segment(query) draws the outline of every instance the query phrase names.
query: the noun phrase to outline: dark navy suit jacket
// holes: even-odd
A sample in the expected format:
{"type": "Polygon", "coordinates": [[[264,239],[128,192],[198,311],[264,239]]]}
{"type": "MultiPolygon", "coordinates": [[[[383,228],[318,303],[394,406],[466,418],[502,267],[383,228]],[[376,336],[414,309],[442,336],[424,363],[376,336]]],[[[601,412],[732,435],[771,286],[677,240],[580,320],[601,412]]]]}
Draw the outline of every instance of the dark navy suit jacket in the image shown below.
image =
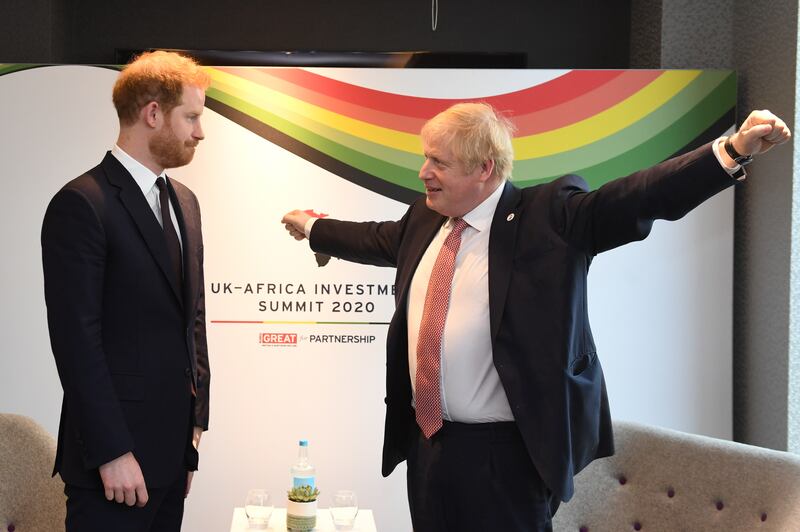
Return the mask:
{"type": "MultiPolygon", "coordinates": [[[[489,304],[493,360],[531,459],[549,489],[562,500],[569,500],[573,493],[573,476],[594,459],[613,454],[613,435],[604,378],[589,324],[587,309],[587,276],[592,258],[599,253],[647,236],[655,219],[676,220],[713,195],[736,182],[721,167],[708,144],[693,151],[590,191],[582,177],[572,175],[522,190],[507,182],[492,221],[489,248],[489,304]]],[[[410,283],[420,259],[445,218],[427,207],[424,198],[419,198],[399,221],[359,223],[322,219],[316,221],[309,236],[312,249],[359,263],[396,267],[396,309],[389,328],[387,341],[386,416],[382,474],[387,475],[405,458],[415,432],[408,362],[406,306],[410,283]]]]}
{"type": "Polygon", "coordinates": [[[162,229],[134,179],[110,152],[98,166],[67,184],[51,200],[44,219],[41,238],[48,323],[52,348],[64,392],[54,474],[59,471],[65,483],[83,487],[100,487],[99,466],[131,450],[138,461],[148,487],[163,487],[176,480],[182,471],[197,469],[197,454],[191,443],[192,426],[207,428],[210,378],[205,331],[203,253],[199,205],[193,192],[171,179],[169,191],[181,234],[183,250],[183,288],[176,287],[162,229]]]}

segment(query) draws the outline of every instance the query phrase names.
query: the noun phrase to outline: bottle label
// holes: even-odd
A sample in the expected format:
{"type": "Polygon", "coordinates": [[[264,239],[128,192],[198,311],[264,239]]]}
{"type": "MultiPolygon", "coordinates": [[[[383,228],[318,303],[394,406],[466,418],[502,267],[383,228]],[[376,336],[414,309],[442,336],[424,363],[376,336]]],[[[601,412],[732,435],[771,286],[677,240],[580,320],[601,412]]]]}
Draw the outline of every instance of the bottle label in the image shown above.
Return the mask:
{"type": "Polygon", "coordinates": [[[315,479],[313,476],[307,477],[299,477],[295,476],[293,479],[293,487],[310,486],[312,489],[315,488],[315,479]]]}

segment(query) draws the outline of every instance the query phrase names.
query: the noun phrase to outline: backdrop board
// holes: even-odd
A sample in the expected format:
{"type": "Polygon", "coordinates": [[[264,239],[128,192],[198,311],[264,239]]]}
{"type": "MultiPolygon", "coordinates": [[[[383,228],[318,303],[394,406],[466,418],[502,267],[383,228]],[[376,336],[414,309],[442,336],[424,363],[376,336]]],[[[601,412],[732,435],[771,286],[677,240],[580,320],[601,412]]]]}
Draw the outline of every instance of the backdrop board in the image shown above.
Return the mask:
{"type": "MultiPolygon", "coordinates": [[[[311,253],[307,245],[289,238],[279,220],[291,208],[313,209],[316,214],[355,220],[398,219],[423,188],[416,175],[423,160],[418,132],[425,120],[458,100],[486,100],[513,117],[517,127],[514,181],[525,188],[567,173],[580,173],[595,187],[723,134],[734,125],[736,81],[731,71],[594,71],[325,69],[214,67],[203,120],[206,136],[190,166],[168,172],[197,192],[203,211],[208,329],[212,380],[211,430],[203,437],[200,468],[186,509],[185,530],[227,530],[232,508],[242,504],[248,488],[265,487],[280,502],[299,438],[308,438],[322,493],[321,507],[335,489],[354,488],[363,507],[372,508],[380,531],[409,531],[403,467],[386,480],[379,475],[383,429],[386,326],[393,312],[393,270],[351,264],[311,253]]],[[[649,239],[596,257],[590,283],[590,314],[615,416],[728,439],[732,431],[732,190],[727,190],[676,223],[657,222],[649,239]]],[[[56,434],[61,392],[48,344],[38,235],[48,199],[69,179],[96,165],[116,138],[117,124],[110,98],[115,69],[85,66],[0,65],[2,187],[0,243],[5,251],[0,280],[4,303],[0,309],[4,349],[0,364],[0,410],[30,415],[56,434]]]]}

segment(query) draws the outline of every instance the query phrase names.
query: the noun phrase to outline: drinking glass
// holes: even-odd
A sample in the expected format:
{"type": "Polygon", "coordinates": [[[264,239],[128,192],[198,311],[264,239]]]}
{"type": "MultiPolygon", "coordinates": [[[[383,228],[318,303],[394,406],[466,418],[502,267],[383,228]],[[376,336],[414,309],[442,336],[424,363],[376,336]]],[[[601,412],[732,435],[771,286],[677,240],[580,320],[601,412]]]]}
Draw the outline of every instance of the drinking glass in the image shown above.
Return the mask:
{"type": "Polygon", "coordinates": [[[245,512],[247,516],[249,528],[254,529],[263,529],[267,528],[274,507],[270,500],[270,497],[267,491],[263,489],[250,489],[245,502],[245,512]]]}
{"type": "Polygon", "coordinates": [[[331,498],[331,502],[329,510],[336,530],[350,530],[353,528],[358,511],[357,497],[354,491],[348,490],[340,490],[335,492],[331,498]]]}

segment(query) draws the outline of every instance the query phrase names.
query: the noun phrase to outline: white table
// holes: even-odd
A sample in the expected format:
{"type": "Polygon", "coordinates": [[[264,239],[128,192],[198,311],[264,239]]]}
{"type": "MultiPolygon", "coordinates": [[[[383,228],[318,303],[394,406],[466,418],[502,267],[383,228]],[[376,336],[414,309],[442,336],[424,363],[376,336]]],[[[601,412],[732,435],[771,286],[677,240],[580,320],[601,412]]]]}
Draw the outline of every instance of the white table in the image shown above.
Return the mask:
{"type": "MultiPolygon", "coordinates": [[[[376,528],[373,516],[371,510],[359,509],[352,532],[376,532],[376,528]]],[[[281,531],[286,532],[286,508],[275,508],[270,519],[268,529],[259,529],[259,531],[277,532],[281,531]]],[[[230,532],[247,532],[254,529],[249,529],[247,518],[243,507],[234,508],[230,532]]],[[[322,532],[335,531],[330,513],[327,509],[318,509],[317,514],[317,526],[312,530],[322,532]]]]}

